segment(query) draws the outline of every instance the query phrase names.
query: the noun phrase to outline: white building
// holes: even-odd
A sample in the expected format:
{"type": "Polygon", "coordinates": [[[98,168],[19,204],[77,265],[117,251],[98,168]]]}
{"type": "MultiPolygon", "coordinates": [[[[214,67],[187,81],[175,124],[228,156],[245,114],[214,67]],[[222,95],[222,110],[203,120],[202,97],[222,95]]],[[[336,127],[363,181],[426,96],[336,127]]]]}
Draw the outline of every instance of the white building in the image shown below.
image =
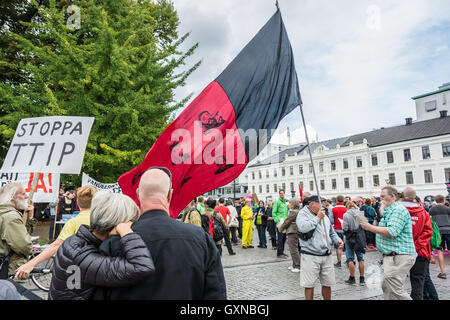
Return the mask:
{"type": "MultiPolygon", "coordinates": [[[[421,198],[438,194],[447,195],[446,182],[450,180],[450,118],[447,114],[449,110],[450,84],[445,84],[437,91],[411,98],[416,101],[417,122],[408,117],[404,125],[381,129],[346,137],[311,144],[316,173],[321,196],[333,198],[340,194],[352,196],[379,196],[381,187],[388,183],[395,186],[400,192],[407,186],[412,186],[421,198]]],[[[284,188],[289,197],[293,191],[297,197],[299,193],[298,184],[305,191],[316,193],[309,155],[303,144],[283,151],[278,155],[248,166],[246,170],[250,190],[258,195],[259,199],[277,198],[279,189],[284,188]]]]}

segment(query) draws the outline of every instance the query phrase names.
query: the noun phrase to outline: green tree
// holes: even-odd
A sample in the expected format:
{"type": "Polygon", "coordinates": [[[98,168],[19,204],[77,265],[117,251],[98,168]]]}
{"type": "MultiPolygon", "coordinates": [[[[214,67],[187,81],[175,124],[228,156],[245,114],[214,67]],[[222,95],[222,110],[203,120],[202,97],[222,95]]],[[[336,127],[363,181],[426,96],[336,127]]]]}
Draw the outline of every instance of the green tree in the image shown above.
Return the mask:
{"type": "MultiPolygon", "coordinates": [[[[199,66],[200,61],[186,70],[177,72],[183,68],[186,58],[192,55],[198,44],[183,52],[178,48],[190,34],[178,36],[179,19],[172,3],[167,0],[154,1],[146,0],[79,0],[73,3],[80,9],[80,28],[72,28],[68,21],[73,21],[74,11],[67,13],[67,9],[73,2],[49,0],[44,4],[32,0],[32,5],[37,10],[29,20],[20,23],[24,28],[18,33],[3,24],[0,36],[0,42],[13,44],[17,49],[14,61],[2,50],[0,68],[17,71],[0,80],[1,121],[0,128],[0,160],[3,161],[18,123],[22,118],[57,115],[80,116],[94,116],[95,120],[89,139],[83,164],[82,171],[103,182],[113,182],[122,174],[140,163],[151,146],[169,123],[171,113],[186,104],[190,96],[177,103],[174,99],[174,89],[185,84],[186,78],[199,66]]],[[[81,176],[63,176],[64,182],[80,184],[81,176]]]]}

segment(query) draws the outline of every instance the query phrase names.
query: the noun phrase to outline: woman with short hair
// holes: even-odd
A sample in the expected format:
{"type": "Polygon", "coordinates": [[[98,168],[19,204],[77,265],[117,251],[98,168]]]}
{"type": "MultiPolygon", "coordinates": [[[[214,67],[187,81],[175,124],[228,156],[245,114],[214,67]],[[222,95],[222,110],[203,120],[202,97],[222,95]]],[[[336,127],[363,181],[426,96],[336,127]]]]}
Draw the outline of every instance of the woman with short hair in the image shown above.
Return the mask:
{"type": "Polygon", "coordinates": [[[54,265],[49,295],[49,300],[86,300],[92,298],[96,287],[120,287],[133,285],[152,274],[155,268],[149,250],[139,235],[131,231],[131,224],[139,218],[139,209],[132,199],[126,195],[112,193],[105,191],[99,191],[93,196],[90,217],[90,227],[82,225],[76,234],[65,240],[56,255],[54,265]],[[108,257],[99,253],[99,246],[105,239],[114,234],[119,234],[121,238],[120,242],[122,251],[124,253],[123,257],[108,257]]]}

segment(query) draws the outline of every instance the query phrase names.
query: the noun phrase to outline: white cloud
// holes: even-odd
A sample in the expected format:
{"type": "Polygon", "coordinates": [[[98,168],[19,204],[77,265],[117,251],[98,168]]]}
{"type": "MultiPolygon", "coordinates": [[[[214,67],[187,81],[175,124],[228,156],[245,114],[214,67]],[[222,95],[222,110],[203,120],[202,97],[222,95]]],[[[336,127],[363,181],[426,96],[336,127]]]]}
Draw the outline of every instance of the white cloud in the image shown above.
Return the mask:
{"type": "MultiPolygon", "coordinates": [[[[414,103],[410,97],[434,90],[443,83],[449,81],[450,63],[447,44],[450,40],[450,2],[446,0],[425,1],[421,0],[398,1],[394,0],[376,1],[358,1],[342,0],[336,3],[325,0],[279,0],[280,7],[294,52],[307,125],[316,128],[321,140],[343,136],[348,133],[358,133],[385,126],[401,124],[406,117],[415,117],[414,103]]],[[[174,0],[181,22],[181,33],[188,31],[192,32],[186,47],[196,42],[200,42],[200,48],[189,61],[191,64],[203,58],[203,64],[188,80],[187,86],[176,91],[178,100],[193,91],[195,97],[218,75],[265,23],[275,11],[274,1],[249,0],[245,1],[233,0],[214,2],[203,0],[174,0]]],[[[289,126],[292,132],[303,126],[298,108],[283,120],[279,127],[282,133],[289,126]]]]}

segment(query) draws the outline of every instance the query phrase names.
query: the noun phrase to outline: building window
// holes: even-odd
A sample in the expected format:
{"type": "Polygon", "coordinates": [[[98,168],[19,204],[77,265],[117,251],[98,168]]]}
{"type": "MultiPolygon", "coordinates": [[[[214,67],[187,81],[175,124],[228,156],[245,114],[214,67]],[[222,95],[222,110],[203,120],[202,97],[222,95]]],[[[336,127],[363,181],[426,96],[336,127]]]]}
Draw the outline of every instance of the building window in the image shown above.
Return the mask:
{"type": "Polygon", "coordinates": [[[335,190],[337,189],[337,183],[336,179],[333,179],[331,180],[332,184],[332,189],[335,190]]]}
{"type": "Polygon", "coordinates": [[[361,157],[357,157],[356,160],[356,164],[357,168],[361,168],[363,165],[362,159],[361,157]]]}
{"type": "Polygon", "coordinates": [[[404,149],[403,151],[404,157],[404,161],[406,162],[411,161],[411,153],[410,149],[404,149]]]}
{"type": "Polygon", "coordinates": [[[266,193],[269,193],[270,191],[270,187],[267,183],[266,188],[266,193]]]}
{"type": "Polygon", "coordinates": [[[321,190],[325,190],[325,181],[324,180],[320,180],[320,188],[321,190]]]}
{"type": "Polygon", "coordinates": [[[277,177],[277,171],[278,170],[274,169],[274,177],[277,177]]]}
{"type": "Polygon", "coordinates": [[[389,184],[392,185],[396,185],[396,182],[395,173],[389,173],[389,184]]]}
{"type": "Polygon", "coordinates": [[[261,195],[262,191],[262,185],[259,185],[259,192],[261,195]]]}
{"type": "Polygon", "coordinates": [[[262,173],[263,172],[259,171],[259,179],[262,179],[262,173]]]}
{"type": "Polygon", "coordinates": [[[266,170],[266,178],[269,178],[269,170],[266,170]]]}
{"type": "Polygon", "coordinates": [[[302,175],[303,173],[303,165],[299,165],[299,174],[302,175]]]}
{"type": "Polygon", "coordinates": [[[277,184],[274,184],[274,192],[277,192],[277,184]]]}
{"type": "Polygon", "coordinates": [[[290,175],[294,175],[294,167],[292,166],[290,166],[290,175]]]}
{"type": "Polygon", "coordinates": [[[424,170],[425,183],[433,183],[432,170],[424,170]]]}
{"type": "Polygon", "coordinates": [[[380,184],[379,179],[379,175],[373,175],[373,185],[374,187],[378,187],[380,184]]]}
{"type": "Polygon", "coordinates": [[[422,149],[422,156],[424,160],[426,159],[430,159],[431,157],[429,146],[423,146],[422,149]]]}
{"type": "Polygon", "coordinates": [[[393,153],[392,151],[388,151],[387,154],[387,163],[393,163],[394,161],[393,153]]]}
{"type": "Polygon", "coordinates": [[[285,167],[282,167],[282,176],[285,176],[285,167]]]}
{"type": "Polygon", "coordinates": [[[443,156],[444,157],[450,157],[450,143],[444,143],[446,144],[442,144],[443,156]]]}
{"type": "Polygon", "coordinates": [[[322,172],[324,171],[324,164],[325,163],[321,162],[319,164],[319,171],[322,172]]]}
{"type": "Polygon", "coordinates": [[[309,165],[309,173],[313,173],[313,167],[311,163],[309,165]]]}
{"type": "Polygon", "coordinates": [[[436,110],[437,105],[437,101],[436,100],[432,100],[432,101],[425,102],[425,110],[428,112],[435,110],[436,110]]]}
{"type": "Polygon", "coordinates": [[[359,177],[357,178],[358,180],[358,188],[364,188],[364,182],[363,177],[359,177]]]}
{"type": "Polygon", "coordinates": [[[349,178],[344,178],[344,187],[345,189],[349,189],[350,187],[349,178]]]}
{"type": "Polygon", "coordinates": [[[252,193],[255,193],[255,186],[252,186],[252,193]]]}
{"type": "Polygon", "coordinates": [[[301,189],[303,190],[304,185],[302,180],[301,182],[300,180],[299,184],[301,189]]]}
{"type": "Polygon", "coordinates": [[[290,184],[290,188],[291,192],[294,191],[294,184],[292,181],[290,184]]]}
{"type": "Polygon", "coordinates": [[[348,163],[348,159],[343,159],[343,167],[344,169],[348,169],[349,167],[348,163]]]}
{"type": "Polygon", "coordinates": [[[376,166],[378,165],[378,161],[377,154],[372,154],[371,157],[372,166],[376,166]]]}
{"type": "Polygon", "coordinates": [[[407,173],[406,171],[406,183],[407,185],[411,185],[414,184],[413,173],[412,171],[408,171],[407,173]]]}
{"type": "Polygon", "coordinates": [[[312,181],[310,181],[310,191],[314,191],[314,182],[312,181]]]}
{"type": "Polygon", "coordinates": [[[256,173],[252,172],[252,180],[255,180],[255,174],[256,173]]]}
{"type": "Polygon", "coordinates": [[[335,160],[331,160],[331,171],[335,171],[336,169],[336,161],[335,160]]]}
{"type": "Polygon", "coordinates": [[[445,168],[445,181],[446,183],[450,183],[450,168],[445,168]]]}

